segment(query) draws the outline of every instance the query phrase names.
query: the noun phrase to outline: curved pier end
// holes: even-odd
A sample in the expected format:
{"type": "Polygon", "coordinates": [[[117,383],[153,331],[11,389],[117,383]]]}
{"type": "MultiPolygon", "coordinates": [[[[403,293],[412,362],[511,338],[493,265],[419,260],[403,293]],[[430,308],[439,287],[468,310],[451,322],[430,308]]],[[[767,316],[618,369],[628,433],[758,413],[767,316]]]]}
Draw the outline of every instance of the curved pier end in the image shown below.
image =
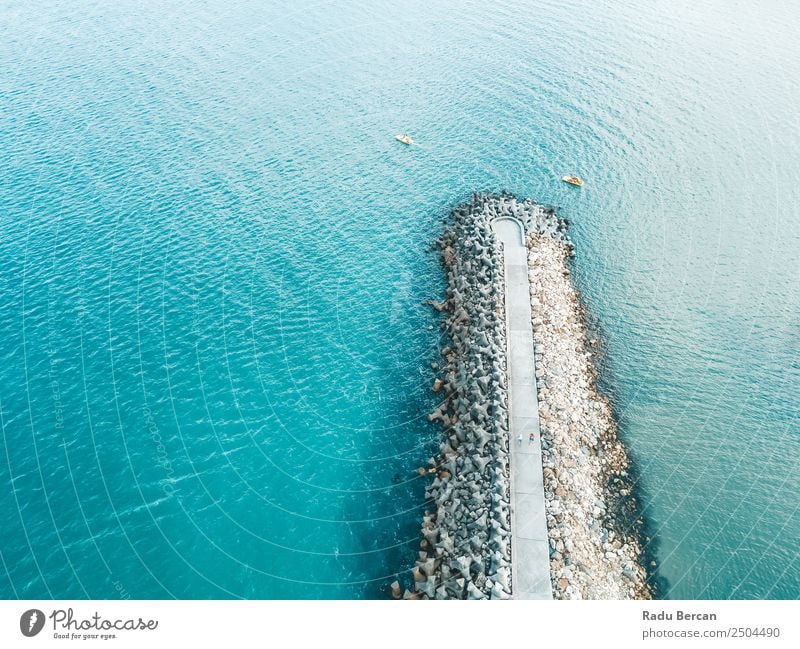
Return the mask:
{"type": "MultiPolygon", "coordinates": [[[[511,217],[497,217],[492,222],[492,227],[497,236],[503,243],[505,248],[524,248],[524,225],[517,218],[511,217]]],[[[527,266],[527,254],[526,252],[525,263],[527,266]]]]}
{"type": "Polygon", "coordinates": [[[514,217],[499,217],[492,221],[492,227],[503,247],[505,278],[505,304],[507,335],[507,364],[509,403],[509,428],[510,436],[512,597],[516,599],[552,599],[548,533],[546,519],[541,444],[536,383],[527,250],[524,244],[524,225],[514,217]]]}

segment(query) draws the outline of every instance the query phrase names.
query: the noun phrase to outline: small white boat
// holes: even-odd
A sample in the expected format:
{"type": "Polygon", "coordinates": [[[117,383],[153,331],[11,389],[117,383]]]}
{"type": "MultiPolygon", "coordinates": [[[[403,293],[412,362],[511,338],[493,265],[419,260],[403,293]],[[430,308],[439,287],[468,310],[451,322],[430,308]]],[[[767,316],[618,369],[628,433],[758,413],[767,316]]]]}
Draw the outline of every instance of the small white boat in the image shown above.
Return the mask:
{"type": "Polygon", "coordinates": [[[407,134],[397,134],[396,136],[395,134],[395,139],[407,145],[411,145],[415,143],[414,142],[411,136],[407,134]]]}
{"type": "Polygon", "coordinates": [[[584,186],[584,181],[577,176],[565,176],[561,178],[564,182],[580,187],[584,186]]]}

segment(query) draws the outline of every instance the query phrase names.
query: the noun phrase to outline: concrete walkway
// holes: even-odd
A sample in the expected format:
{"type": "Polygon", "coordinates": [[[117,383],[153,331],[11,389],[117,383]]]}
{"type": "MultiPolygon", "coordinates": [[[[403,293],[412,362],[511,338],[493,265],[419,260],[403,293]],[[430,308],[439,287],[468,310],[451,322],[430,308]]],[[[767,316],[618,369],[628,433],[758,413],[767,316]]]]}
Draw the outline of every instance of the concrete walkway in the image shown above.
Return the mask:
{"type": "Polygon", "coordinates": [[[503,217],[493,221],[493,228],[504,248],[506,326],[508,346],[509,419],[511,443],[510,463],[511,477],[511,500],[512,596],[516,599],[552,599],[549,558],[549,546],[546,523],[539,425],[537,391],[536,387],[527,252],[524,242],[523,224],[516,219],[503,217]],[[530,432],[534,434],[534,442],[529,441],[530,432]]]}

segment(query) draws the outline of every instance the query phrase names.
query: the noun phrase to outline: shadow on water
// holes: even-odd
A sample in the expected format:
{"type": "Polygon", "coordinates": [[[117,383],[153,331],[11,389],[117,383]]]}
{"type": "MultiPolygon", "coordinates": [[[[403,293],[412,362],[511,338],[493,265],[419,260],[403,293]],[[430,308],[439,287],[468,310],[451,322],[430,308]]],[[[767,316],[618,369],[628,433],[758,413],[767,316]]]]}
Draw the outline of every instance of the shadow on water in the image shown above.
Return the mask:
{"type": "MultiPolygon", "coordinates": [[[[437,430],[426,419],[424,423],[406,427],[398,434],[409,440],[410,451],[388,460],[377,470],[367,486],[370,490],[355,500],[348,499],[342,510],[343,520],[355,521],[347,524],[352,540],[352,548],[359,548],[360,554],[347,558],[348,572],[355,579],[366,579],[359,597],[383,599],[390,596],[390,583],[396,579],[404,586],[410,585],[410,576],[420,540],[420,527],[426,505],[425,496],[426,478],[419,475],[417,468],[426,463],[428,457],[435,456],[438,448],[437,430]]],[[[386,446],[377,443],[368,448],[376,455],[386,451],[386,446]]],[[[424,416],[432,409],[426,401],[418,410],[424,416]]]]}
{"type": "Polygon", "coordinates": [[[355,579],[365,579],[359,597],[378,599],[391,598],[390,584],[397,578],[403,588],[413,586],[411,574],[421,537],[420,528],[426,507],[425,490],[429,479],[417,473],[419,468],[438,455],[441,430],[426,417],[438,406],[441,398],[430,389],[438,372],[431,366],[440,360],[443,315],[427,304],[427,299],[440,300],[444,290],[440,268],[438,248],[432,243],[420,246],[413,263],[423,271],[411,280],[408,301],[395,316],[405,321],[418,323],[413,336],[405,339],[397,355],[401,362],[387,364],[381,372],[380,385],[392,387],[372,396],[378,400],[388,428],[377,423],[362,450],[364,458],[388,458],[379,464],[367,463],[364,487],[368,489],[357,502],[348,500],[342,511],[345,520],[362,521],[348,524],[355,548],[360,548],[363,553],[347,558],[347,572],[355,579]]]}

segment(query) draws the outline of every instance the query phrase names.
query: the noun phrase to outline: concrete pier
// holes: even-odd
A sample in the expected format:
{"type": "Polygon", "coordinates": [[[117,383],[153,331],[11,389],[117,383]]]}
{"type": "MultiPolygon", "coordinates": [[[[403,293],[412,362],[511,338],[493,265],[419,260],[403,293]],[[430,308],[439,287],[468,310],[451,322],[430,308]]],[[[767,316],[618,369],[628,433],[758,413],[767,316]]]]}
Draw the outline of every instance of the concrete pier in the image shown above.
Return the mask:
{"type": "Polygon", "coordinates": [[[509,217],[499,217],[492,222],[493,229],[503,245],[504,255],[509,409],[511,497],[512,596],[516,599],[552,599],[550,574],[549,545],[546,519],[534,354],[527,249],[524,243],[524,226],[519,220],[509,217]]]}

